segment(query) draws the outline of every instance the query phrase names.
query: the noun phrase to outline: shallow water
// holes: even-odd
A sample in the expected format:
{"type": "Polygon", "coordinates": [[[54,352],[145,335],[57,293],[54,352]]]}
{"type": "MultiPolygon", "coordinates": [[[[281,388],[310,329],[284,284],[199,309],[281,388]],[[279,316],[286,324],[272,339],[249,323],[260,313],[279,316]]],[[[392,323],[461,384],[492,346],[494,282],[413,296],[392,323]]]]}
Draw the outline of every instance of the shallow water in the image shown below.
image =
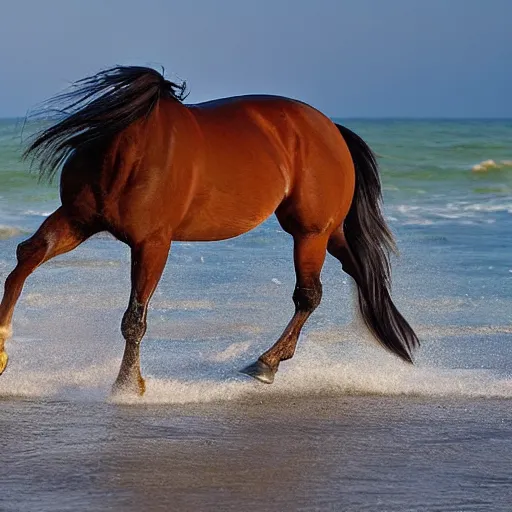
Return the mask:
{"type": "MultiPolygon", "coordinates": [[[[144,399],[109,396],[124,347],[118,326],[129,297],[129,256],[127,248],[105,235],[95,237],[72,253],[49,262],[30,277],[15,315],[14,338],[9,342],[10,366],[0,380],[0,431],[3,435],[0,510],[442,510],[509,510],[510,492],[512,364],[511,284],[512,280],[511,169],[505,164],[474,172],[473,167],[491,159],[498,163],[512,160],[512,122],[347,121],[381,156],[387,215],[402,254],[394,263],[394,298],[423,340],[415,368],[403,364],[376,345],[354,315],[351,282],[332,258],[327,260],[323,274],[324,301],[308,323],[294,359],[282,365],[273,386],[258,385],[237,372],[272,344],[291,316],[294,279],[290,240],[273,218],[244,237],[216,244],[174,244],[166,271],[153,300],[141,357],[148,388],[144,399]]],[[[0,121],[0,282],[13,267],[15,249],[58,204],[57,188],[38,185],[20,161],[15,122],[0,121]]]]}

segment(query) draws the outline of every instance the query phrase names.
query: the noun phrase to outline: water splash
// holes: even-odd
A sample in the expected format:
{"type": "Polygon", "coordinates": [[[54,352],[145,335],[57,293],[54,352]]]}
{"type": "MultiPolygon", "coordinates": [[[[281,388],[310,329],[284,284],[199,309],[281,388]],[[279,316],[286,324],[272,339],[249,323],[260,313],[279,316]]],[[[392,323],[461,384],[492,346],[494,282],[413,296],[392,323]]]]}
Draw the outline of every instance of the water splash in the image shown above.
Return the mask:
{"type": "MultiPolygon", "coordinates": [[[[142,398],[131,395],[110,396],[110,390],[119,366],[119,358],[111,358],[103,363],[86,365],[79,368],[68,366],[61,368],[54,364],[35,369],[19,358],[24,350],[17,350],[16,359],[21,362],[12,366],[0,380],[0,397],[45,398],[56,398],[68,400],[105,401],[121,404],[179,404],[217,402],[244,400],[259,400],[266,398],[286,399],[314,396],[345,396],[349,395],[406,396],[437,398],[512,398],[512,378],[498,376],[489,371],[481,370],[441,369],[423,364],[416,367],[405,364],[376,347],[351,342],[347,351],[338,343],[338,351],[324,341],[332,335],[326,334],[309,340],[303,344],[300,352],[292,361],[283,364],[273,385],[264,385],[237,373],[242,361],[248,359],[249,342],[231,344],[222,352],[201,358],[206,363],[213,361],[219,362],[213,375],[197,373],[178,378],[174,377],[164,378],[147,375],[147,392],[142,398]]],[[[37,359],[37,353],[31,355],[37,359]]]]}

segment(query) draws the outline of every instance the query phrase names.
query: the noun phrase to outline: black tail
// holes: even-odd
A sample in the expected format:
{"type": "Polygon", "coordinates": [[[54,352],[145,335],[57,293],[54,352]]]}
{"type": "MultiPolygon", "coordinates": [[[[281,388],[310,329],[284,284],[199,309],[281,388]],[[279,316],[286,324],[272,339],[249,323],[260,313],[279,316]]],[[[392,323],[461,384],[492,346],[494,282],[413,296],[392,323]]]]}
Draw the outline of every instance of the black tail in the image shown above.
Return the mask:
{"type": "Polygon", "coordinates": [[[117,66],[76,82],[70,90],[53,98],[40,112],[46,116],[55,114],[60,121],[38,134],[23,155],[38,160],[38,169],[41,178],[52,179],[56,172],[72,153],[90,143],[115,135],[138,119],[149,116],[160,98],[167,97],[180,101],[184,99],[186,84],[176,84],[165,79],[162,74],[153,69],[135,66],[117,66]]]}
{"type": "Polygon", "coordinates": [[[358,286],[359,307],[366,324],[382,344],[391,351],[406,361],[412,362],[411,354],[414,348],[419,345],[419,340],[413,330],[394,305],[390,295],[391,278],[389,256],[396,248],[392,235],[384,220],[381,208],[382,195],[377,163],[374,155],[366,143],[357,135],[348,129],[336,124],[348,147],[355,165],[356,177],[355,191],[351,207],[344,223],[344,234],[347,247],[344,253],[343,267],[355,280],[358,286]]]}

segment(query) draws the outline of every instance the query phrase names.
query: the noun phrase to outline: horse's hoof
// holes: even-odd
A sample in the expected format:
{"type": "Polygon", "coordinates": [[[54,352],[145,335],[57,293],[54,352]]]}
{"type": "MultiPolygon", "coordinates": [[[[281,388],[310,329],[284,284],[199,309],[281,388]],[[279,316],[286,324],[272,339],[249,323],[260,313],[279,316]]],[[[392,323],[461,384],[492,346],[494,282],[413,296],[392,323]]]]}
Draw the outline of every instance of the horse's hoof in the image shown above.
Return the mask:
{"type": "Polygon", "coordinates": [[[261,360],[257,360],[256,362],[239,371],[246,375],[247,375],[267,384],[272,384],[274,380],[275,371],[268,365],[261,360]]]}
{"type": "Polygon", "coordinates": [[[112,388],[112,395],[137,395],[141,397],[143,396],[146,390],[145,380],[141,377],[137,378],[139,379],[128,381],[130,380],[123,380],[117,379],[112,388]]]}
{"type": "Polygon", "coordinates": [[[2,374],[6,368],[8,363],[8,356],[6,352],[5,351],[1,351],[3,352],[0,352],[0,375],[2,375],[2,374]]]}

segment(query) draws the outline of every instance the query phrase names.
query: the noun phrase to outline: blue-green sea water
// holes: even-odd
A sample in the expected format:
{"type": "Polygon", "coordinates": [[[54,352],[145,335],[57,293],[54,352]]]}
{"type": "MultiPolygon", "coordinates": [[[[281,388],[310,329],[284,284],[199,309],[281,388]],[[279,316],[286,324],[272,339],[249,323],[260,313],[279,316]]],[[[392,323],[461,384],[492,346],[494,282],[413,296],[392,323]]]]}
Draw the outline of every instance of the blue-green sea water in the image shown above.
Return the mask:
{"type": "MultiPolygon", "coordinates": [[[[351,283],[336,261],[328,258],[322,275],[324,294],[322,304],[307,324],[294,359],[283,364],[272,387],[255,383],[236,373],[273,343],[292,315],[294,278],[291,241],[273,218],[243,237],[218,243],[174,244],[163,278],[153,300],[141,358],[148,389],[145,398],[114,402],[108,395],[124,349],[119,324],[129,297],[129,255],[127,247],[107,236],[95,237],[73,252],[49,262],[30,276],[15,314],[13,339],[9,343],[10,365],[0,381],[0,430],[4,444],[0,472],[0,510],[463,510],[510,510],[512,439],[512,120],[338,120],[362,136],[377,154],[382,174],[386,217],[396,237],[401,255],[393,261],[393,296],[423,342],[414,367],[404,365],[375,344],[356,318],[351,283]]],[[[15,265],[15,250],[59,204],[58,185],[41,185],[20,158],[22,121],[0,119],[0,284],[15,265]]]]}

